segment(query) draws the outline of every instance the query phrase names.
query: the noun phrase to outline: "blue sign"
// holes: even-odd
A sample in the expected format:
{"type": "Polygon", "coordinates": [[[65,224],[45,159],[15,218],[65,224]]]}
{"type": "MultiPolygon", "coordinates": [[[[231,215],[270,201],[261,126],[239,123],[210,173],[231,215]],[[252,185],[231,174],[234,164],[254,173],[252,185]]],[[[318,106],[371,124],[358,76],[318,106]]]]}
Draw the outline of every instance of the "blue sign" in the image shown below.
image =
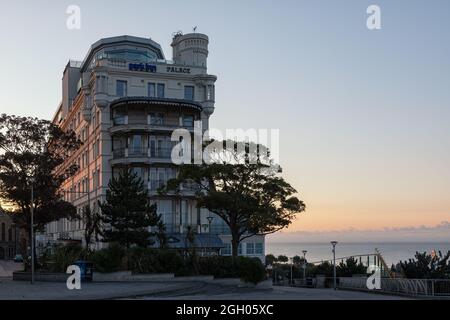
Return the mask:
{"type": "Polygon", "coordinates": [[[130,63],[129,66],[129,70],[132,71],[151,72],[156,72],[156,66],[151,64],[145,63],[130,63]]]}

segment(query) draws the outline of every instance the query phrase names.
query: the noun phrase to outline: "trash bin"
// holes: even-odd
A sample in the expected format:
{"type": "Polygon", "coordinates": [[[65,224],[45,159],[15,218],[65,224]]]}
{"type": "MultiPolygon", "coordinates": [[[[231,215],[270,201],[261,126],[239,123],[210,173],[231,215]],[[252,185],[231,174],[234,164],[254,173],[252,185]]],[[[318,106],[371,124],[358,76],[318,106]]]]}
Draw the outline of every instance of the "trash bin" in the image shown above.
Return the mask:
{"type": "Polygon", "coordinates": [[[84,282],[91,282],[93,278],[93,263],[88,261],[80,260],[74,262],[74,265],[77,265],[80,269],[81,277],[81,281],[84,282]]]}

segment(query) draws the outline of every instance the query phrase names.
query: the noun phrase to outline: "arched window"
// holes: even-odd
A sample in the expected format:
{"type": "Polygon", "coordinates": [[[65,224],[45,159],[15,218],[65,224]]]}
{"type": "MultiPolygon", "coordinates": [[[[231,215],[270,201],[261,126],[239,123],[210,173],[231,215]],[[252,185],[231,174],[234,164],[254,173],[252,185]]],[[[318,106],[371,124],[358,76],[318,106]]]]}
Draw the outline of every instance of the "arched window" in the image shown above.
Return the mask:
{"type": "Polygon", "coordinates": [[[11,226],[8,230],[8,241],[11,242],[13,237],[12,236],[12,229],[11,226]]]}
{"type": "Polygon", "coordinates": [[[2,223],[1,226],[1,241],[5,241],[6,233],[6,228],[5,223],[2,223]]]}

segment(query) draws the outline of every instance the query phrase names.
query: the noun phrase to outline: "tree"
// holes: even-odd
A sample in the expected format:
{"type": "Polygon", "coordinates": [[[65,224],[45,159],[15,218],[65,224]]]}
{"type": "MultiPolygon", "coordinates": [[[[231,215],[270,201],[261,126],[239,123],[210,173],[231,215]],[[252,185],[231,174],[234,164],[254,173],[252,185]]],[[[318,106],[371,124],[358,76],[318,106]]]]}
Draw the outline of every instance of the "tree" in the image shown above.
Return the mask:
{"type": "Polygon", "coordinates": [[[48,223],[63,218],[76,218],[76,210],[74,206],[63,200],[63,195],[60,187],[65,180],[76,173],[78,166],[74,164],[64,164],[72,152],[78,149],[81,144],[72,131],[66,132],[49,121],[30,117],[24,117],[2,114],[0,118],[0,151],[0,178],[0,200],[8,207],[8,211],[12,216],[15,223],[24,230],[30,230],[31,220],[31,207],[34,207],[34,226],[38,232],[48,223]],[[35,195],[33,205],[31,201],[31,184],[35,195]]]}
{"type": "Polygon", "coordinates": [[[445,256],[443,256],[440,250],[437,255],[435,252],[431,254],[416,252],[415,259],[409,259],[409,261],[399,262],[399,269],[395,271],[400,271],[406,278],[421,279],[446,279],[450,278],[450,265],[448,261],[450,257],[450,251],[447,252],[445,256]]]}
{"type": "Polygon", "coordinates": [[[288,226],[298,213],[304,211],[305,207],[304,203],[295,196],[296,190],[280,176],[281,168],[270,160],[270,155],[266,147],[246,142],[224,141],[214,141],[203,149],[207,162],[200,164],[183,164],[179,166],[179,174],[177,178],[169,181],[163,192],[178,190],[186,183],[194,184],[197,190],[196,197],[198,206],[205,208],[219,216],[230,228],[232,239],[232,255],[237,257],[239,242],[254,235],[264,235],[276,232],[288,226]],[[216,145],[217,148],[210,147],[216,145]]]}
{"type": "Polygon", "coordinates": [[[304,258],[297,255],[293,257],[293,264],[298,265],[300,265],[304,263],[304,258]]]}
{"type": "Polygon", "coordinates": [[[285,263],[289,261],[289,258],[286,256],[284,255],[280,255],[277,257],[277,261],[283,263],[285,263]]]}
{"type": "Polygon", "coordinates": [[[158,240],[159,245],[160,249],[166,248],[167,242],[166,227],[164,223],[160,220],[159,222],[158,220],[156,233],[155,235],[158,240]]]}
{"type": "Polygon", "coordinates": [[[110,180],[106,194],[106,202],[99,204],[101,211],[101,219],[104,224],[102,232],[104,242],[116,242],[123,245],[126,249],[128,256],[129,248],[133,245],[147,247],[150,241],[150,237],[152,234],[148,231],[149,227],[157,225],[160,219],[156,212],[156,205],[150,203],[147,191],[142,180],[138,177],[136,173],[132,173],[127,169],[117,177],[110,180]]]}
{"type": "Polygon", "coordinates": [[[90,248],[90,245],[93,239],[96,241],[99,241],[99,237],[102,233],[101,226],[101,216],[98,211],[92,211],[89,205],[86,205],[82,210],[78,218],[83,221],[85,227],[84,230],[84,237],[87,250],[90,248]]]}
{"type": "Polygon", "coordinates": [[[277,258],[272,254],[267,254],[265,258],[265,262],[266,266],[271,265],[273,265],[276,261],[277,263],[277,258]]]}

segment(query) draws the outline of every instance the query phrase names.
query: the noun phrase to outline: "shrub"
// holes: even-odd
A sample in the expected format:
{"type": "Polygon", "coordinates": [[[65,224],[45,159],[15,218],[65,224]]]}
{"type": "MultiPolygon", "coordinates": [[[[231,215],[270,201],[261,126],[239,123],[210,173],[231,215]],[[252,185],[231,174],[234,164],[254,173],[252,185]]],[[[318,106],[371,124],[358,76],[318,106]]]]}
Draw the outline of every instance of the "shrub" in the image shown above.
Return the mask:
{"type": "Polygon", "coordinates": [[[260,259],[256,258],[241,257],[237,257],[235,261],[238,275],[242,281],[250,283],[256,284],[262,281],[266,278],[266,271],[260,259]]]}
{"type": "Polygon", "coordinates": [[[110,244],[108,248],[98,250],[92,253],[90,259],[94,264],[95,270],[99,272],[114,272],[126,269],[125,263],[125,251],[120,245],[116,244],[110,244]]]}
{"type": "Polygon", "coordinates": [[[60,246],[55,249],[54,253],[46,252],[45,251],[41,258],[41,263],[42,269],[52,272],[66,272],[68,266],[73,264],[76,260],[85,259],[88,255],[86,249],[84,249],[78,244],[70,244],[68,245],[60,246]]]}
{"type": "Polygon", "coordinates": [[[169,272],[178,275],[185,275],[188,271],[185,261],[181,255],[177,252],[172,250],[144,248],[139,247],[135,247],[130,250],[130,270],[136,273],[165,273],[169,272]]]}
{"type": "Polygon", "coordinates": [[[255,284],[265,279],[266,275],[265,269],[262,263],[258,258],[239,257],[212,256],[214,257],[201,257],[199,260],[199,274],[212,275],[217,278],[223,278],[238,277],[243,281],[255,284]]]}

